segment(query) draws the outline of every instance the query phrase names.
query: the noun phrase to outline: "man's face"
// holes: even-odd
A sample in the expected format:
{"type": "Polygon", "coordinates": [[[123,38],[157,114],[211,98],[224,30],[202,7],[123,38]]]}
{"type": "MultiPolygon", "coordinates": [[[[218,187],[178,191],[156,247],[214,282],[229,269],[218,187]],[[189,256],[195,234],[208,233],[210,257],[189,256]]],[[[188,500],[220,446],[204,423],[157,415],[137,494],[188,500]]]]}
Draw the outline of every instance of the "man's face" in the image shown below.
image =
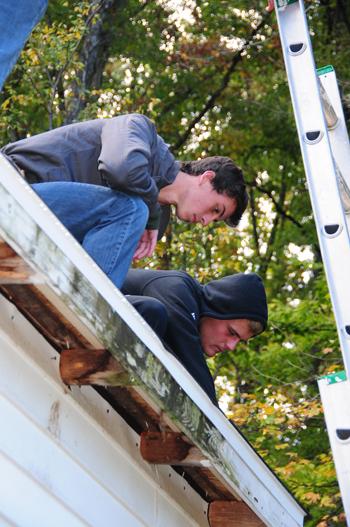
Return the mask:
{"type": "Polygon", "coordinates": [[[254,336],[253,332],[250,328],[249,320],[245,319],[238,319],[222,320],[209,317],[202,317],[200,320],[199,332],[202,346],[205,353],[208,357],[212,357],[219,353],[228,350],[234,350],[237,345],[240,341],[246,341],[254,336]]]}
{"type": "Polygon", "coordinates": [[[212,171],[208,171],[199,176],[193,176],[193,183],[182,196],[181,200],[177,205],[176,214],[181,220],[192,223],[200,223],[204,226],[214,221],[223,221],[232,215],[236,208],[236,204],[235,199],[230,197],[225,194],[220,194],[214,190],[211,181],[215,175],[212,171]]]}

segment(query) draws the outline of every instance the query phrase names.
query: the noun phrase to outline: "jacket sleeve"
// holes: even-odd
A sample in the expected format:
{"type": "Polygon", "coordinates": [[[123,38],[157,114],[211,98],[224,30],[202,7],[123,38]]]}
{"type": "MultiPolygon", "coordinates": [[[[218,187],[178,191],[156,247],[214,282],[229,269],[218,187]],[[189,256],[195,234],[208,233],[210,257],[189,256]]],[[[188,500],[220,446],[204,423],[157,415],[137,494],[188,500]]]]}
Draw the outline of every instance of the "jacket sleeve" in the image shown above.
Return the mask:
{"type": "Polygon", "coordinates": [[[144,295],[156,298],[167,308],[168,320],[166,333],[163,339],[168,346],[210,398],[214,404],[218,405],[216,397],[214,382],[206,362],[200,340],[198,315],[198,302],[196,297],[197,293],[191,287],[191,279],[184,274],[175,272],[172,276],[171,272],[140,270],[130,270],[122,290],[125,294],[144,295]]]}
{"type": "Polygon", "coordinates": [[[210,398],[214,404],[218,404],[217,402],[214,382],[206,362],[202,346],[201,345],[198,324],[190,313],[195,313],[195,305],[191,306],[188,302],[184,303],[178,295],[169,293],[167,303],[163,298],[162,302],[166,305],[168,312],[168,323],[165,341],[189,372],[210,398]]]}
{"type": "Polygon", "coordinates": [[[144,116],[137,114],[130,114],[108,120],[102,130],[101,137],[101,151],[98,161],[98,167],[102,178],[111,188],[133,194],[141,197],[147,205],[150,213],[147,228],[157,229],[159,224],[160,207],[157,201],[159,191],[155,181],[152,176],[152,148],[156,143],[156,130],[152,122],[144,116]]]}

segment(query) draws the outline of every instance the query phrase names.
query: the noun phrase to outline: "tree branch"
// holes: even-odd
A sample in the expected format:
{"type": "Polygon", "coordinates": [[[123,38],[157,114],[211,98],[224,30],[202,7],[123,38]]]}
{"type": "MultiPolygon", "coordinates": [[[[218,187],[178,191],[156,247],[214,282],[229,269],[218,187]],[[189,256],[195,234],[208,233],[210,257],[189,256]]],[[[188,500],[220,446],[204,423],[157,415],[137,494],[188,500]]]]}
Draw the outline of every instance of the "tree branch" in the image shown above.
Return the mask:
{"type": "Polygon", "coordinates": [[[250,34],[248,39],[239,51],[233,55],[231,62],[221,81],[219,88],[213,92],[204,106],[193,119],[187,128],[185,132],[181,135],[179,139],[172,149],[173,151],[177,151],[187,140],[195,126],[202,118],[215,104],[217,100],[226,88],[236,67],[242,60],[244,56],[243,53],[250,44],[257,32],[264,26],[267,16],[264,16],[259,24],[253,30],[250,34]]]}
{"type": "Polygon", "coordinates": [[[255,202],[254,195],[254,191],[252,186],[249,190],[249,202],[251,211],[251,215],[253,230],[254,243],[255,245],[257,255],[260,257],[260,253],[259,238],[257,226],[255,202]]]}
{"type": "Polygon", "coordinates": [[[300,229],[305,232],[305,229],[303,225],[297,220],[292,216],[286,212],[283,208],[278,202],[273,195],[272,192],[267,189],[263,187],[258,185],[254,180],[254,182],[250,181],[252,182],[247,182],[247,186],[255,188],[260,192],[266,195],[270,198],[273,203],[275,207],[277,212],[286,219],[290,221],[300,229]]]}

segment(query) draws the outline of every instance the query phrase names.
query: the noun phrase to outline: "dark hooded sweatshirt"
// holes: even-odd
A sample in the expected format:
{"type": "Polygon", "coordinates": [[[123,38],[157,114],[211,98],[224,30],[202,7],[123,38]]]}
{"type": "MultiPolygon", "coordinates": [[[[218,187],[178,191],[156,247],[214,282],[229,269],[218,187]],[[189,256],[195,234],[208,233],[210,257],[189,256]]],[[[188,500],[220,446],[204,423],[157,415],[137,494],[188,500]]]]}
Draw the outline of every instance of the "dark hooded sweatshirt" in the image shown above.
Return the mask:
{"type": "Polygon", "coordinates": [[[149,220],[146,228],[153,229],[159,228],[159,236],[165,230],[170,214],[169,206],[160,207],[157,200],[159,191],[162,187],[173,183],[179,170],[179,164],[174,158],[164,140],[159,136],[153,123],[145,116],[138,114],[127,114],[108,119],[97,119],[65,126],[6,145],[1,151],[16,167],[20,169],[29,183],[63,181],[80,182],[111,187],[119,191],[140,196],[149,207],[149,220]]]}
{"type": "Polygon", "coordinates": [[[155,298],[162,302],[168,313],[168,321],[164,340],[166,345],[182,363],[208,395],[214,404],[217,404],[214,383],[205,359],[200,339],[199,322],[202,315],[218,319],[246,319],[260,321],[265,329],[267,321],[267,307],[265,291],[262,281],[259,276],[253,273],[232,275],[210,282],[203,286],[185,272],[173,271],[130,270],[122,289],[123,293],[127,295],[141,295],[155,298]]]}

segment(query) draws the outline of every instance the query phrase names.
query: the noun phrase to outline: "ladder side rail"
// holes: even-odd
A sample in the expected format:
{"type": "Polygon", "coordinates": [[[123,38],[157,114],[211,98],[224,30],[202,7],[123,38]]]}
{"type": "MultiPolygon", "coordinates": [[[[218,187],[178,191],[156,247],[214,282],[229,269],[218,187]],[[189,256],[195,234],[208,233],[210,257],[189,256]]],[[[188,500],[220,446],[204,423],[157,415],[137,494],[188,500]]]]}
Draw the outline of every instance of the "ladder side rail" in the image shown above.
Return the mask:
{"type": "Polygon", "coordinates": [[[343,204],[347,217],[348,230],[350,231],[350,205],[350,145],[343,108],[336,77],[335,71],[331,67],[324,73],[319,74],[320,81],[338,118],[336,126],[329,130],[328,134],[332,152],[339,172],[338,181],[343,204]]]}
{"type": "Polygon", "coordinates": [[[341,491],[342,500],[345,512],[348,519],[346,524],[350,525],[350,424],[350,406],[348,403],[350,396],[350,382],[347,380],[340,380],[333,382],[335,374],[318,380],[318,385],[324,411],[324,415],[333,455],[338,480],[341,491]]]}
{"type": "Polygon", "coordinates": [[[328,129],[332,129],[337,126],[339,119],[329,98],[327,92],[322,83],[319,76],[319,85],[321,100],[323,108],[324,114],[327,124],[328,129]]]}

